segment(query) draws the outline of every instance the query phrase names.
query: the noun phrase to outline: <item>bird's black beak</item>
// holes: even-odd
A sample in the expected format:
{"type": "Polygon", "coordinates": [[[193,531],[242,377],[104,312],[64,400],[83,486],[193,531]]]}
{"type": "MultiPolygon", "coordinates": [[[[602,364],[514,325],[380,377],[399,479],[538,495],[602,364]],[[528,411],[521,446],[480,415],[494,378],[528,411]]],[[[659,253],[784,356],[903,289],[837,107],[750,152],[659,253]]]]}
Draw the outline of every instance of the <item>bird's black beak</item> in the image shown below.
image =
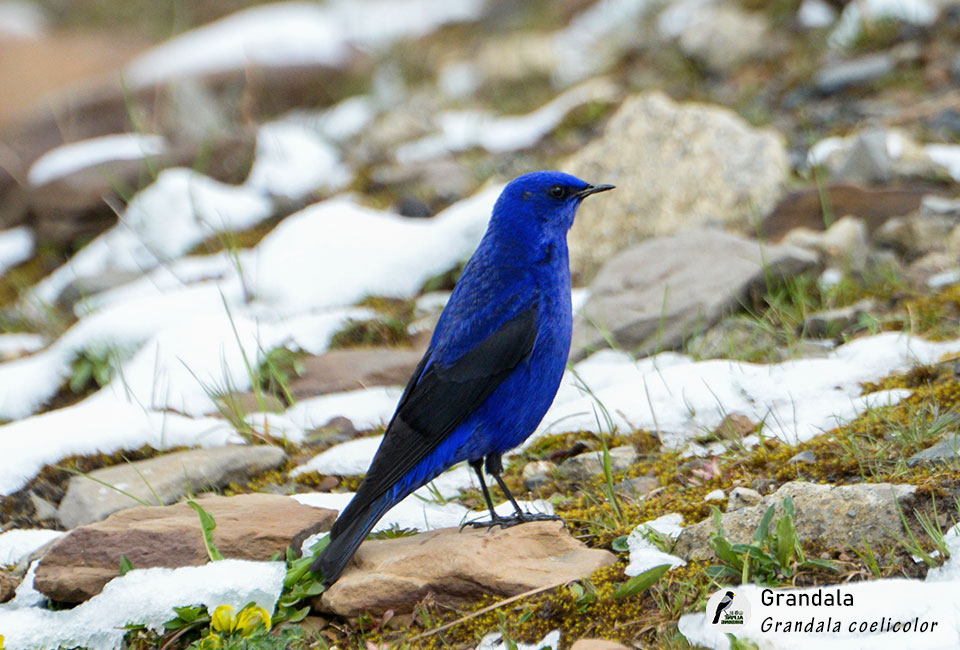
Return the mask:
{"type": "Polygon", "coordinates": [[[593,194],[614,189],[615,185],[606,184],[601,185],[589,185],[574,195],[581,199],[593,194]]]}

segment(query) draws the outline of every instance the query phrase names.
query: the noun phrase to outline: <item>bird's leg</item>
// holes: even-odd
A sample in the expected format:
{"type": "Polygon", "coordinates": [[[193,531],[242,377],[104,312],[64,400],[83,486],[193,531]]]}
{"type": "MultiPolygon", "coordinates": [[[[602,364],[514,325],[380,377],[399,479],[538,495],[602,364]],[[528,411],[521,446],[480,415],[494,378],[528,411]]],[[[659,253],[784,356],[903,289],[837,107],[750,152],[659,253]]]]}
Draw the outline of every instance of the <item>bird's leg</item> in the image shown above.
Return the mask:
{"type": "Polygon", "coordinates": [[[522,519],[526,513],[523,512],[505,483],[502,478],[502,457],[498,454],[486,456],[486,469],[487,473],[491,474],[514,508],[517,517],[522,519]]]}
{"type": "Polygon", "coordinates": [[[483,459],[478,459],[475,461],[469,461],[469,465],[474,469],[478,477],[483,495],[491,515],[491,522],[469,522],[470,525],[476,527],[486,527],[500,524],[502,519],[495,511],[483,474],[483,459]]]}
{"type": "Polygon", "coordinates": [[[487,473],[491,475],[512,504],[516,514],[506,517],[499,516],[495,511],[481,473],[479,460],[470,464],[480,477],[480,484],[483,489],[483,495],[487,501],[487,505],[490,509],[490,522],[471,522],[470,526],[481,527],[501,526],[507,528],[529,521],[562,521],[558,515],[549,515],[538,512],[524,512],[506,484],[503,479],[503,463],[500,458],[500,454],[492,454],[487,457],[486,465],[487,473]]]}

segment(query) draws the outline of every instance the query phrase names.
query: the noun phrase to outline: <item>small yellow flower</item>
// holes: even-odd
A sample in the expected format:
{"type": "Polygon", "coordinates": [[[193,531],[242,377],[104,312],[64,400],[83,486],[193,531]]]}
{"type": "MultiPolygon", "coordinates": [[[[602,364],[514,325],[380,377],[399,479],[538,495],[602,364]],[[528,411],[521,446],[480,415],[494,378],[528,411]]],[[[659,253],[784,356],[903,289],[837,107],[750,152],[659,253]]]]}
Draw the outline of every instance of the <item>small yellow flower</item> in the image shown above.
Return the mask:
{"type": "Polygon", "coordinates": [[[3,650],[4,646],[4,636],[2,635],[0,635],[0,650],[3,650]]]}
{"type": "Polygon", "coordinates": [[[213,632],[211,632],[201,640],[200,645],[201,650],[220,650],[223,646],[221,636],[213,632]]]}
{"type": "Polygon", "coordinates": [[[211,627],[215,630],[227,634],[231,633],[236,629],[237,621],[235,610],[232,606],[224,604],[217,607],[211,617],[211,627]]]}
{"type": "Polygon", "coordinates": [[[245,636],[251,636],[261,624],[267,632],[271,627],[271,616],[264,608],[253,605],[246,608],[240,612],[236,630],[237,628],[245,636]]]}

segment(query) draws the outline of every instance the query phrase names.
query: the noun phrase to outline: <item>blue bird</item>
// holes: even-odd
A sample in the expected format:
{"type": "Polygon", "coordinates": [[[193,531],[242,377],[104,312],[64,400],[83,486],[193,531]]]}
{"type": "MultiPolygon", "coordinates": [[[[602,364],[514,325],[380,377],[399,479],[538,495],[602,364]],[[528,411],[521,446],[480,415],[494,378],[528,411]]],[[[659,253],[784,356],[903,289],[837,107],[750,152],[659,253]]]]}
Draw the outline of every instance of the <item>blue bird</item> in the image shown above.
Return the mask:
{"type": "Polygon", "coordinates": [[[406,387],[370,467],[354,498],[338,517],[330,532],[329,543],[310,567],[329,585],[336,581],[367,534],[391,507],[456,463],[467,461],[477,474],[491,517],[489,524],[506,526],[546,517],[523,512],[502,479],[502,454],[522,443],[537,427],[557,393],[569,353],[572,326],[571,285],[566,237],[582,199],[592,194],[612,189],[612,185],[592,185],[573,176],[552,170],[525,174],[508,183],[496,202],[486,233],[466,267],[440,317],[429,346],[406,387]],[[491,474],[514,506],[517,515],[503,518],[495,512],[483,475],[484,464],[487,473],[491,474]]]}

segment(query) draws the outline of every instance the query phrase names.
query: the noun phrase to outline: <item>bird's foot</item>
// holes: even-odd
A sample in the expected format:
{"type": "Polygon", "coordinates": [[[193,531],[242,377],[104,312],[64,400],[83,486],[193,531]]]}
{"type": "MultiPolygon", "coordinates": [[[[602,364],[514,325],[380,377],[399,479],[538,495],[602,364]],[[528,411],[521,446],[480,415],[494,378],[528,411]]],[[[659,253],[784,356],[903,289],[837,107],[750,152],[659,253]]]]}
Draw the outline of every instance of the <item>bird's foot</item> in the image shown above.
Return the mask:
{"type": "Polygon", "coordinates": [[[564,521],[559,515],[540,513],[531,513],[527,512],[522,514],[518,513],[507,517],[498,516],[487,521],[474,521],[466,522],[461,528],[468,526],[474,528],[492,528],[496,526],[507,528],[524,523],[536,521],[564,521]]]}

